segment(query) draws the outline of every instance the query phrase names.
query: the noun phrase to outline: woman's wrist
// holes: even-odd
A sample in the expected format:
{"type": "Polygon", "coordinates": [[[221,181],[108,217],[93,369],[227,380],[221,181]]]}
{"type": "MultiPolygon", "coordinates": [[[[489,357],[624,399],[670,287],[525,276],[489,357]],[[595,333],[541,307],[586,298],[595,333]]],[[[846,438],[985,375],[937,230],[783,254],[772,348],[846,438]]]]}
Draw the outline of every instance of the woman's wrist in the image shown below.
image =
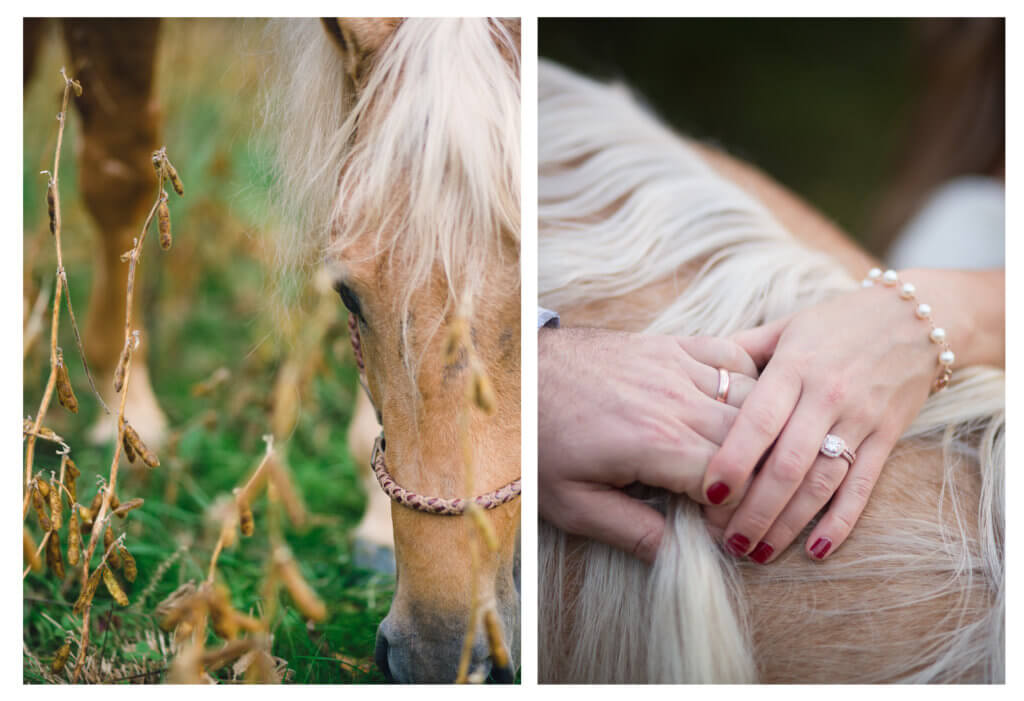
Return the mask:
{"type": "Polygon", "coordinates": [[[963,271],[928,269],[908,269],[900,271],[901,280],[915,285],[917,299],[930,305],[935,325],[945,330],[947,340],[956,357],[954,368],[976,365],[1005,366],[1004,289],[1005,271],[963,271]]]}

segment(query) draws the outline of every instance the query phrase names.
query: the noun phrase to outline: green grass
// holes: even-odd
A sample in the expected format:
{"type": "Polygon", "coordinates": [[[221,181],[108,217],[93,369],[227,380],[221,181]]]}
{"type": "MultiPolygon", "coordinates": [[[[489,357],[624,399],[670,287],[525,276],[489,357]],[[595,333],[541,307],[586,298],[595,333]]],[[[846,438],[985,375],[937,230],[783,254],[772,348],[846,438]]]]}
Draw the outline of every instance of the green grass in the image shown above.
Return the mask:
{"type": "MultiPolygon", "coordinates": [[[[157,645],[156,605],[185,581],[204,579],[218,531],[208,518],[211,505],[245,479],[263,454],[262,435],[269,432],[269,400],[277,370],[296,340],[276,329],[272,288],[261,242],[273,224],[264,211],[268,145],[253,136],[261,55],[238,49],[259,34],[255,23],[169,21],[163,29],[158,83],[168,152],[185,181],[187,197],[170,201],[176,243],[168,254],[148,240],[138,275],[148,323],[144,335],[154,387],[176,438],[161,454],[160,469],[123,468],[117,487],[121,500],[143,496],[146,504],[118,523],[138,564],[139,579],[129,587],[130,607],[118,607],[101,587],[92,612],[92,646],[114,670],[138,667],[158,671],[146,681],[163,681],[168,656],[157,645]],[[231,380],[209,396],[195,398],[190,389],[221,366],[231,369],[231,380]],[[225,34],[235,36],[238,43],[223,42],[225,34]]],[[[341,304],[319,352],[321,358],[302,394],[298,424],[282,450],[314,519],[304,531],[286,527],[285,536],[306,577],[329,607],[326,622],[307,628],[285,593],[273,629],[273,654],[285,660],[297,683],[339,683],[383,680],[376,670],[365,672],[340,664],[335,655],[364,662],[372,658],[376,626],[386,613],[393,593],[393,579],[354,567],[349,536],[366,503],[357,467],[349,456],[344,436],[354,402],[357,376],[349,354],[341,304]]],[[[56,34],[50,36],[33,79],[26,87],[24,177],[26,292],[32,294],[52,277],[55,261],[46,221],[42,169],[51,165],[60,87],[58,68],[66,62],[56,34]]],[[[70,612],[79,588],[72,568],[62,583],[45,571],[25,579],[23,609],[24,681],[45,682],[35,660],[47,665],[69,629],[77,632],[81,621],[70,612]]],[[[100,414],[80,367],[65,311],[60,337],[82,409],[73,417],[54,401],[45,422],[68,440],[80,470],[79,501],[89,502],[99,475],[107,476],[113,445],[89,446],[84,434],[100,414]]],[[[77,115],[71,112],[61,167],[66,265],[80,325],[88,311],[94,230],[78,196],[76,163],[77,115]]],[[[259,612],[268,553],[264,498],[255,505],[256,533],[223,553],[217,570],[237,609],[259,612]]],[[[46,378],[48,337],[45,333],[24,363],[23,414],[35,414],[46,378]]],[[[57,470],[60,462],[49,445],[38,444],[36,470],[57,470]]],[[[30,516],[30,530],[38,541],[41,534],[30,516]]]]}

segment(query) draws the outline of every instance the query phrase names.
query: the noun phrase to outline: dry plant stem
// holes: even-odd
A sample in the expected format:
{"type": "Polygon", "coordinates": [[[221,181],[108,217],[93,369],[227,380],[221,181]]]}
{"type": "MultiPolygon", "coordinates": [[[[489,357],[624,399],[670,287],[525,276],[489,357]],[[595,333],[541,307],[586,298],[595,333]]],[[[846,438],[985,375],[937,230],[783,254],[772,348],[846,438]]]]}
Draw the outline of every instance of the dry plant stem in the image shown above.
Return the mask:
{"type": "MultiPolygon", "coordinates": [[[[50,375],[33,424],[32,434],[37,433],[48,409],[56,382],[57,370],[57,346],[60,311],[60,299],[65,278],[61,242],[62,224],[59,188],[59,174],[60,156],[70,94],[76,83],[70,79],[62,67],[61,74],[65,82],[61,110],[58,116],[58,129],[51,182],[54,197],[53,232],[57,261],[56,277],[50,345],[50,375]]],[[[27,490],[33,473],[35,440],[35,435],[29,435],[26,445],[26,479],[25,486],[27,490]]],[[[80,352],[85,356],[80,346],[80,352]]]]}
{"type": "MultiPolygon", "coordinates": [[[[62,458],[59,479],[60,488],[67,494],[67,491],[63,484],[67,461],[66,454],[62,458]]],[[[37,557],[42,553],[50,537],[50,530],[43,537],[37,549],[36,553],[37,557]]],[[[31,568],[30,566],[23,571],[23,580],[26,578],[31,568]]],[[[71,500],[73,506],[74,502],[70,499],[70,494],[68,493],[69,500],[71,500]]]]}
{"type": "MultiPolygon", "coordinates": [[[[81,672],[84,662],[89,642],[89,624],[92,602],[90,601],[83,615],[83,622],[79,646],[79,653],[76,661],[76,665],[72,677],[72,683],[76,683],[81,672]]],[[[121,543],[123,539],[123,535],[114,541],[104,554],[98,567],[103,567],[111,551],[121,543]]],[[[83,571],[88,571],[88,557],[83,561],[83,571]]],[[[99,524],[99,518],[95,523],[99,524]]],[[[83,580],[83,587],[85,584],[85,580],[83,580]]]]}
{"type": "MultiPolygon", "coordinates": [[[[89,575],[89,563],[102,533],[102,525],[117,484],[119,461],[124,438],[125,412],[132,362],[130,353],[125,366],[125,373],[116,421],[118,431],[106,490],[98,512],[95,516],[87,550],[83,559],[82,576],[82,584],[84,587],[89,575]]],[[[147,232],[160,202],[164,179],[162,173],[158,179],[156,199],[147,216],[135,245],[130,254],[126,301],[125,344],[130,343],[132,335],[131,322],[131,315],[135,276],[137,264],[147,232]]],[[[92,606],[90,601],[84,612],[79,653],[71,682],[77,682],[86,656],[88,645],[90,615],[92,606]]]]}
{"type": "MultiPolygon", "coordinates": [[[[236,508],[242,503],[243,498],[250,494],[256,484],[266,476],[263,473],[266,466],[273,452],[273,439],[267,440],[267,448],[265,454],[257,468],[244,486],[235,497],[236,508]]],[[[213,583],[218,559],[225,545],[225,536],[222,530],[214,549],[209,566],[208,573],[207,582],[213,583]]]]}

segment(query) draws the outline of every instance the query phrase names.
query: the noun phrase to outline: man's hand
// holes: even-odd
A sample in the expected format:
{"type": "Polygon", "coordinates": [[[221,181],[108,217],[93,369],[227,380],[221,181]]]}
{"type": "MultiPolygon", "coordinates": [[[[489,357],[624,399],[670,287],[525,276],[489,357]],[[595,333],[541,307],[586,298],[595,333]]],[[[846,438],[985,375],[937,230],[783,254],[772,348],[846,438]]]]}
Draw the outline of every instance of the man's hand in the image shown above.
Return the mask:
{"type": "Polygon", "coordinates": [[[689,495],[704,502],[701,487],[707,465],[730,430],[742,401],[753,387],[757,372],[753,361],[741,347],[730,340],[705,337],[678,338],[584,329],[541,329],[538,340],[539,354],[539,508],[542,517],[567,532],[587,536],[630,552],[646,562],[654,562],[664,527],[664,517],[651,507],[627,495],[622,488],[636,482],[689,495]],[[719,367],[731,371],[727,403],[714,400],[719,384],[719,367]]]}

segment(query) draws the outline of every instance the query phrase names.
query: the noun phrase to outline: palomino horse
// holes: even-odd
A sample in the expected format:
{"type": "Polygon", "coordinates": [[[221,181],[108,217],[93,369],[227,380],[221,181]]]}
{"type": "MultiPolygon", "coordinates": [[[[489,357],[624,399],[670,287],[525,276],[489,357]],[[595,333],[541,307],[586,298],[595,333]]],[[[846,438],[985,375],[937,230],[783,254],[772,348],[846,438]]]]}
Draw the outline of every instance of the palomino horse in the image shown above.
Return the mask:
{"type": "MultiPolygon", "coordinates": [[[[1003,627],[1003,372],[969,367],[945,391],[931,397],[887,463],[864,513],[844,546],[823,562],[811,561],[796,546],[766,567],[726,556],[708,533],[698,504],[661,492],[647,495],[667,514],[667,530],[653,568],[604,545],[572,538],[542,523],[540,549],[540,680],[584,682],[998,682],[1004,678],[1003,627]]],[[[855,287],[872,262],[792,196],[751,169],[678,137],[638,106],[624,89],[597,84],[552,64],[541,64],[539,93],[539,288],[542,305],[561,311],[563,323],[657,333],[724,335],[760,324],[855,287]]]]}
{"type": "MultiPolygon", "coordinates": [[[[350,313],[354,345],[364,370],[363,380],[383,435],[380,465],[390,473],[381,483],[435,498],[434,502],[471,497],[517,483],[520,474],[519,21],[452,19],[326,19],[280,23],[280,90],[273,90],[271,113],[279,142],[282,195],[292,204],[288,218],[294,226],[281,238],[280,261],[294,269],[325,260],[335,273],[335,286],[350,313]],[[464,410],[467,355],[445,361],[445,331],[459,309],[472,309],[467,320],[473,353],[493,385],[497,407],[495,415],[470,414],[468,428],[474,459],[472,493],[466,482],[457,417],[464,410]]],[[[496,606],[513,659],[519,659],[519,499],[509,499],[484,512],[497,536],[498,550],[477,567],[468,566],[473,535],[466,520],[410,507],[431,498],[391,503],[397,591],[377,638],[377,663],[389,678],[402,681],[454,681],[475,591],[483,604],[496,606]]],[[[472,644],[472,668],[488,667],[488,646],[481,632],[472,644]]]]}

